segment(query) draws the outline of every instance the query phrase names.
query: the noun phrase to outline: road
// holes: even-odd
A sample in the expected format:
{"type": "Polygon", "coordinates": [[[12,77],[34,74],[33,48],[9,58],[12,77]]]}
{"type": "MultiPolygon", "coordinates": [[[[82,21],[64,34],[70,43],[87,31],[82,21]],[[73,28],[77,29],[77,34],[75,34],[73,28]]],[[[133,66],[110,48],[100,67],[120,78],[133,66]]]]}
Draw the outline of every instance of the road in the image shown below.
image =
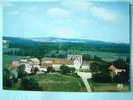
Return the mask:
{"type": "Polygon", "coordinates": [[[84,83],[87,90],[87,92],[91,92],[92,91],[90,86],[87,80],[87,79],[91,78],[91,73],[82,72],[78,72],[76,73],[80,76],[84,83]]]}

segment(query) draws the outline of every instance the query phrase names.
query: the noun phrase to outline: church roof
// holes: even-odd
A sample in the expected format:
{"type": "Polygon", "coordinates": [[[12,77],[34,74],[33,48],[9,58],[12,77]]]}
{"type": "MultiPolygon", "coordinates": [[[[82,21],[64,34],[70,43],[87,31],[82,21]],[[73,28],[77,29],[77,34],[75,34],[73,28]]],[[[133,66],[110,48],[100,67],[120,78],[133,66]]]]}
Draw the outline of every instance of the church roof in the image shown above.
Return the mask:
{"type": "Polygon", "coordinates": [[[42,63],[48,63],[45,61],[52,61],[53,64],[69,64],[67,65],[73,64],[73,61],[65,59],[57,58],[42,58],[42,63]]]}

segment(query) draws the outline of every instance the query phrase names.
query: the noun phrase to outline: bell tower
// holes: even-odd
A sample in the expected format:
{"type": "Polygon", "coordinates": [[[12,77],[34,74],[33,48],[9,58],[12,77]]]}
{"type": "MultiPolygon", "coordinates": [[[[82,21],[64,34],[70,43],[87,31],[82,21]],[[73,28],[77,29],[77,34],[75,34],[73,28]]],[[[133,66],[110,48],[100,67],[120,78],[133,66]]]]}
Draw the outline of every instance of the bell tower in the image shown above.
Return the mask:
{"type": "Polygon", "coordinates": [[[77,69],[79,69],[82,63],[82,55],[68,55],[67,58],[67,60],[69,60],[73,61],[74,67],[77,69]]]}

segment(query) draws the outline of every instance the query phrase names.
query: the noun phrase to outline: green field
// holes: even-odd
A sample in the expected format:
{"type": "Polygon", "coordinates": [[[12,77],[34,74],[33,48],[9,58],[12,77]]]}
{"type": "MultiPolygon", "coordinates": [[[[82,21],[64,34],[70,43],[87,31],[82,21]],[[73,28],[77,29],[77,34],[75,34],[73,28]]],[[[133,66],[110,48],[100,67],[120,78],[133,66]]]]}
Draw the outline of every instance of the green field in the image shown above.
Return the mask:
{"type": "Polygon", "coordinates": [[[4,69],[6,66],[7,68],[9,64],[10,65],[12,62],[13,61],[24,57],[20,56],[15,56],[7,55],[3,55],[3,63],[4,69]]]}
{"type": "Polygon", "coordinates": [[[83,87],[83,85],[81,83],[82,80],[79,79],[72,76],[68,76],[60,74],[46,74],[42,75],[38,75],[32,76],[30,77],[34,77],[39,83],[43,88],[44,91],[62,91],[75,92],[73,91],[77,92],[86,91],[85,87],[83,87]]]}
{"type": "MultiPolygon", "coordinates": [[[[37,79],[37,81],[43,89],[43,91],[58,91],[75,92],[79,92],[86,91],[86,89],[81,79],[77,77],[74,77],[70,75],[68,76],[69,75],[56,74],[58,73],[54,74],[55,73],[51,74],[44,74],[28,76],[29,77],[33,77],[36,81],[37,79]]],[[[123,89],[119,90],[118,88],[117,90],[117,84],[115,83],[100,83],[92,82],[91,80],[91,86],[93,91],[96,92],[115,92],[113,91],[117,92],[122,91],[122,92],[127,91],[129,91],[129,85],[127,84],[125,84],[123,89]]],[[[17,60],[18,59],[23,58],[23,56],[15,56],[7,55],[3,55],[3,68],[9,67],[7,66],[12,63],[13,60],[17,60]]],[[[100,55],[104,58],[105,55],[106,58],[104,59],[109,59],[108,57],[110,57],[110,60],[112,59],[111,57],[118,55],[113,53],[101,52],[102,53],[94,52],[96,53],[92,52],[89,53],[100,55]],[[109,56],[107,56],[108,54],[109,56]]],[[[11,89],[15,90],[19,90],[21,87],[21,80],[18,81],[18,82],[14,84],[14,85],[11,89]]],[[[121,55],[124,56],[129,56],[125,54],[126,55],[121,55]]]]}
{"type": "MultiPolygon", "coordinates": [[[[72,92],[82,92],[86,91],[86,89],[81,79],[77,77],[74,77],[70,75],[65,75],[54,73],[56,74],[48,74],[32,75],[27,77],[32,78],[34,78],[39,84],[42,88],[43,90],[41,91],[57,91],[72,92]]],[[[18,81],[18,82],[14,84],[14,86],[10,89],[17,90],[18,90],[22,88],[21,84],[21,80],[18,81]]]]}
{"type": "Polygon", "coordinates": [[[89,80],[90,85],[94,93],[95,92],[128,92],[129,90],[129,85],[128,84],[124,84],[124,87],[122,89],[118,89],[117,87],[117,83],[99,83],[89,80]]]}
{"type": "MultiPolygon", "coordinates": [[[[68,76],[60,74],[39,74],[41,75],[37,75],[27,76],[29,77],[33,77],[40,85],[41,86],[43,87],[43,91],[69,91],[73,92],[76,91],[74,92],[78,91],[76,92],[86,91],[86,89],[81,79],[77,77],[74,77],[70,75],[68,76]]],[[[4,68],[7,67],[8,67],[8,65],[12,63],[13,60],[17,60],[18,59],[23,58],[23,56],[13,56],[3,55],[3,64],[4,68]]],[[[13,85],[13,87],[7,89],[11,90],[9,89],[15,90],[19,90],[21,87],[21,80],[17,80],[19,81],[13,85]]]]}
{"type": "Polygon", "coordinates": [[[119,58],[117,57],[129,57],[131,55],[128,53],[115,53],[107,52],[93,51],[88,51],[87,53],[92,56],[96,55],[97,56],[102,58],[103,60],[108,61],[113,61],[117,59],[119,58]]]}

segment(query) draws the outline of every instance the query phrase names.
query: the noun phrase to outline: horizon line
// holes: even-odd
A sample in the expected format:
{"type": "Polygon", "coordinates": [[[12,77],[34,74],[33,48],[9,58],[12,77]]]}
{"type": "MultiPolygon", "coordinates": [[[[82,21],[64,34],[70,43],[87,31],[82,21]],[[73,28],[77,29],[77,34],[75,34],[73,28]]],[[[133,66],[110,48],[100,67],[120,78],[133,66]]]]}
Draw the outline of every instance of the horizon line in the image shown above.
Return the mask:
{"type": "MultiPolygon", "coordinates": [[[[85,40],[96,41],[107,42],[112,43],[125,44],[130,44],[132,42],[128,41],[129,42],[116,41],[115,42],[111,41],[98,40],[94,39],[80,38],[72,38],[58,37],[53,36],[41,37],[42,36],[38,37],[26,37],[18,36],[6,35],[1,36],[4,37],[10,37],[23,38],[27,39],[38,38],[54,38],[67,39],[74,39],[85,40]]],[[[129,38],[129,40],[130,40],[130,39],[129,38]]]]}

